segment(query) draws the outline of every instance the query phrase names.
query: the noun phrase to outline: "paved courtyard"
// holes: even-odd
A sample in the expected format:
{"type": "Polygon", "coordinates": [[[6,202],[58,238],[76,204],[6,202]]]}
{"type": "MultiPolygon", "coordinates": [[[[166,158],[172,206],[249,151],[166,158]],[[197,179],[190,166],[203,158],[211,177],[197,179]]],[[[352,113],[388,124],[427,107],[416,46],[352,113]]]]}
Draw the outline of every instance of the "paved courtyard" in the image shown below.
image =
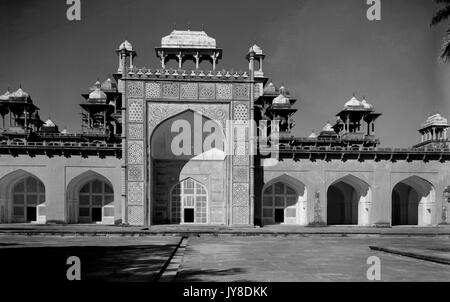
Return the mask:
{"type": "MultiPolygon", "coordinates": [[[[437,251],[441,254],[450,254],[450,238],[445,236],[433,237],[424,237],[355,235],[346,237],[338,236],[240,236],[190,236],[175,281],[274,281],[367,281],[366,273],[369,266],[366,262],[369,256],[377,256],[381,261],[381,281],[450,281],[450,266],[382,252],[370,250],[369,246],[391,247],[395,248],[437,251]]],[[[46,280],[66,280],[67,266],[66,261],[69,256],[78,256],[81,261],[82,280],[93,281],[155,281],[164,268],[182,238],[175,236],[38,236],[8,235],[0,235],[0,266],[2,270],[2,279],[27,281],[46,280]]]]}
{"type": "Polygon", "coordinates": [[[31,281],[41,280],[62,281],[67,280],[66,275],[67,269],[71,266],[66,264],[67,258],[71,256],[79,256],[81,263],[81,279],[87,281],[153,281],[180,241],[179,237],[168,236],[164,237],[156,236],[135,238],[131,237],[112,237],[94,236],[90,237],[32,236],[0,236],[0,266],[2,273],[2,278],[11,282],[12,280],[31,281]]]}
{"type": "Polygon", "coordinates": [[[381,252],[371,251],[368,245],[405,246],[425,246],[439,248],[450,252],[450,239],[446,238],[370,237],[292,237],[210,237],[190,238],[177,279],[179,281],[270,281],[274,282],[283,281],[367,281],[366,274],[369,265],[365,264],[369,256],[378,256],[381,261],[381,281],[450,281],[450,266],[381,252]]]}

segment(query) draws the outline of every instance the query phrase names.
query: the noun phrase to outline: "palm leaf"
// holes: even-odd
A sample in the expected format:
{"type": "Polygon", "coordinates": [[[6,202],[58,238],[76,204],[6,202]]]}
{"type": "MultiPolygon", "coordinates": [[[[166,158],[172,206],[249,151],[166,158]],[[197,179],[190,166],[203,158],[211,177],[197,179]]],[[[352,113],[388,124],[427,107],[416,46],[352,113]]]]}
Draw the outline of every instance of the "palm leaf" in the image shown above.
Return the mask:
{"type": "Polygon", "coordinates": [[[431,21],[430,26],[434,26],[438,24],[444,20],[450,17],[450,5],[447,6],[439,10],[433,17],[431,21]]]}
{"type": "Polygon", "coordinates": [[[446,3],[444,4],[450,3],[450,0],[434,0],[435,3],[439,4],[443,4],[446,3]]]}
{"type": "Polygon", "coordinates": [[[440,59],[445,63],[449,62],[450,60],[450,27],[447,28],[445,39],[444,37],[441,48],[440,59]]]}

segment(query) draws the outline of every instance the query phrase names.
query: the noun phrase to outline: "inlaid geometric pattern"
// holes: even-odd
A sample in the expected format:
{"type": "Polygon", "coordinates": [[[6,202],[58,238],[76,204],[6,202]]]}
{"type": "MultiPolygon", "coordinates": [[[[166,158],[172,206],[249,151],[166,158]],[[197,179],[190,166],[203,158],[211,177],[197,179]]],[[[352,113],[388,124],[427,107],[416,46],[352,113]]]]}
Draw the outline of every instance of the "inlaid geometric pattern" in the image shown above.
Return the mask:
{"type": "Polygon", "coordinates": [[[227,105],[223,104],[185,104],[157,103],[150,102],[147,104],[148,116],[148,131],[147,135],[151,135],[156,126],[161,122],[166,119],[177,114],[190,109],[194,111],[200,112],[203,116],[207,117],[212,120],[219,122],[222,127],[226,127],[226,121],[228,118],[228,114],[227,105]]]}
{"type": "Polygon", "coordinates": [[[233,206],[244,206],[248,205],[249,193],[249,184],[247,183],[234,183],[233,186],[233,200],[232,202],[233,206]]]}
{"type": "Polygon", "coordinates": [[[235,142],[235,146],[234,155],[249,155],[248,152],[248,148],[247,143],[239,141],[240,142],[235,142]]]}
{"type": "Polygon", "coordinates": [[[128,120],[131,122],[143,122],[143,100],[130,99],[129,101],[128,110],[128,120]]]}
{"type": "Polygon", "coordinates": [[[142,181],[144,180],[143,177],[144,172],[143,165],[128,165],[127,170],[128,168],[128,180],[131,181],[142,181]]]}
{"type": "Polygon", "coordinates": [[[249,157],[245,155],[234,155],[233,158],[233,164],[236,166],[245,166],[249,164],[249,157]]]}
{"type": "Polygon", "coordinates": [[[162,93],[162,97],[165,98],[178,98],[179,96],[179,87],[178,83],[165,83],[163,84],[162,93]]]}
{"type": "Polygon", "coordinates": [[[148,82],[150,83],[146,83],[145,90],[145,97],[148,98],[160,98],[161,96],[161,90],[160,83],[148,82]]]}
{"type": "Polygon", "coordinates": [[[248,108],[246,105],[241,103],[237,103],[234,107],[234,120],[245,121],[249,120],[248,119],[248,108]]]}
{"type": "Polygon", "coordinates": [[[249,85],[245,84],[235,84],[234,86],[234,90],[233,95],[234,99],[243,100],[248,100],[249,98],[249,85]]]}
{"type": "Polygon", "coordinates": [[[144,155],[143,146],[143,142],[141,141],[132,141],[134,142],[129,142],[128,149],[128,163],[131,164],[143,164],[143,153],[144,155]]]}
{"type": "Polygon", "coordinates": [[[143,205],[144,187],[144,183],[142,182],[128,182],[128,196],[127,200],[129,205],[143,205]]]}
{"type": "Polygon", "coordinates": [[[231,84],[217,84],[216,87],[216,98],[219,99],[229,100],[232,99],[232,90],[233,85],[231,84]]]}
{"type": "Polygon", "coordinates": [[[198,88],[196,83],[182,83],[184,84],[180,84],[180,98],[185,99],[197,99],[198,97],[198,88]]]}
{"type": "Polygon", "coordinates": [[[243,207],[239,207],[241,206],[237,207],[233,207],[233,224],[248,224],[249,222],[249,209],[247,206],[243,207]]]}
{"type": "Polygon", "coordinates": [[[237,167],[233,167],[233,180],[237,182],[248,182],[248,167],[244,166],[235,166],[237,167]]]}
{"type": "Polygon", "coordinates": [[[262,84],[260,83],[255,83],[254,86],[254,95],[255,99],[256,99],[262,95],[261,93],[262,91],[262,84]]]}
{"type": "Polygon", "coordinates": [[[128,94],[127,92],[128,97],[137,97],[139,98],[144,96],[144,83],[139,81],[128,81],[128,94]]]}
{"type": "Polygon", "coordinates": [[[143,124],[129,124],[128,127],[128,139],[143,139],[143,124]]]}
{"type": "Polygon", "coordinates": [[[143,225],[144,223],[144,207],[142,206],[128,206],[128,223],[131,225],[143,225]]]}
{"type": "Polygon", "coordinates": [[[248,121],[235,121],[233,125],[234,133],[234,140],[237,141],[248,141],[249,125],[248,121]]]}
{"type": "Polygon", "coordinates": [[[214,99],[215,97],[215,85],[211,83],[207,83],[203,84],[199,84],[199,98],[202,99],[214,99]]]}

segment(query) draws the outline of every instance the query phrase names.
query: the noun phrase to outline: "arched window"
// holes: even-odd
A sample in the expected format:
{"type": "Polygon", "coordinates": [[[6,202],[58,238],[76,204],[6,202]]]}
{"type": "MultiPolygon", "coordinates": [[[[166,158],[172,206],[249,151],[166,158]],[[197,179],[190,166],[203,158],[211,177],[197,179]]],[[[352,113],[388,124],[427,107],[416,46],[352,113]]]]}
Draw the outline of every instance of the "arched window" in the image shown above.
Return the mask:
{"type": "Polygon", "coordinates": [[[195,180],[189,178],[181,182],[174,186],[171,192],[171,219],[172,223],[195,223],[202,224],[207,223],[207,193],[205,187],[195,180]]]}
{"type": "Polygon", "coordinates": [[[21,180],[13,186],[13,221],[22,222],[37,222],[40,216],[45,216],[45,189],[43,183],[38,179],[34,177],[30,176],[21,180]]]}
{"type": "Polygon", "coordinates": [[[108,218],[114,217],[114,193],[112,187],[105,182],[98,180],[94,180],[87,183],[80,189],[79,196],[79,222],[84,223],[101,222],[108,218]]]}
{"type": "Polygon", "coordinates": [[[272,222],[276,224],[281,223],[295,223],[297,216],[297,208],[298,194],[293,188],[286,184],[282,182],[277,182],[266,188],[263,193],[263,220],[267,222],[272,222]]]}

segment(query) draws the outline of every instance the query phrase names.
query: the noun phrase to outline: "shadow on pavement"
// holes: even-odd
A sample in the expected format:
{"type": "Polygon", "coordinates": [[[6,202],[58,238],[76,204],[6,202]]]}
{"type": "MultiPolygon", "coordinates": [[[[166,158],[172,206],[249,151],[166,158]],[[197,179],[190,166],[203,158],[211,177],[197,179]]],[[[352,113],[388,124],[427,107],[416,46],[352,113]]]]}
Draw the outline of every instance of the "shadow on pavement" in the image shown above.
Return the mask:
{"type": "Polygon", "coordinates": [[[171,244],[154,246],[148,245],[116,246],[82,246],[46,247],[0,248],[0,265],[2,273],[2,279],[9,282],[19,280],[36,282],[59,281],[67,281],[66,274],[71,265],[66,264],[68,257],[75,256],[80,257],[81,267],[81,281],[153,281],[156,276],[176,246],[171,244]]]}
{"type": "MultiPolygon", "coordinates": [[[[229,269],[217,270],[209,269],[201,270],[203,269],[197,270],[192,269],[184,270],[180,271],[176,277],[175,282],[199,282],[214,281],[214,276],[223,276],[241,274],[246,272],[246,270],[242,268],[231,268],[229,269]]],[[[250,280],[233,280],[233,282],[253,282],[250,280]]]]}

